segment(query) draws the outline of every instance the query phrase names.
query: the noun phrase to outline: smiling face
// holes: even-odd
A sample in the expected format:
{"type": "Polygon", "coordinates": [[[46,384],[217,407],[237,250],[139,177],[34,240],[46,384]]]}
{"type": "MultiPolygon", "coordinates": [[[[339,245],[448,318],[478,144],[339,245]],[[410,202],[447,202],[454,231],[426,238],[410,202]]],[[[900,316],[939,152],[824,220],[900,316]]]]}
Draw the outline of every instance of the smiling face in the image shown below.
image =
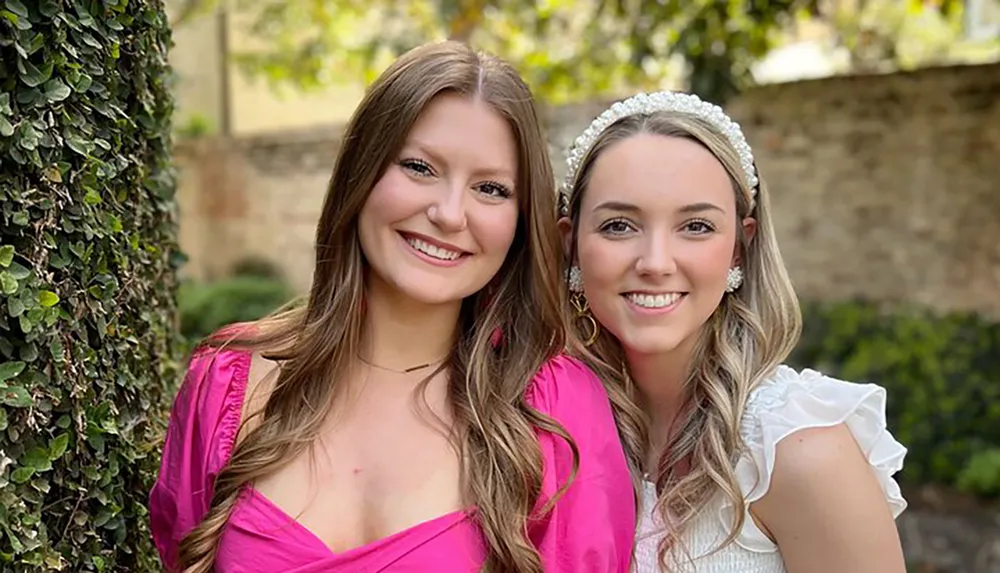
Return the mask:
{"type": "Polygon", "coordinates": [[[737,217],[733,183],[723,166],[707,148],[689,139],[641,133],[611,144],[596,159],[579,209],[576,254],[583,278],[584,290],[595,318],[622,343],[628,353],[659,354],[691,350],[704,324],[715,311],[725,293],[728,270],[736,263],[737,217]]]}
{"type": "Polygon", "coordinates": [[[479,291],[495,276],[506,258],[517,229],[518,207],[515,195],[517,176],[517,147],[510,125],[493,108],[479,100],[449,93],[436,96],[425,108],[409,133],[401,151],[374,187],[360,214],[359,237],[363,253],[372,270],[372,288],[387,285],[398,293],[426,304],[456,302],[479,291]]]}

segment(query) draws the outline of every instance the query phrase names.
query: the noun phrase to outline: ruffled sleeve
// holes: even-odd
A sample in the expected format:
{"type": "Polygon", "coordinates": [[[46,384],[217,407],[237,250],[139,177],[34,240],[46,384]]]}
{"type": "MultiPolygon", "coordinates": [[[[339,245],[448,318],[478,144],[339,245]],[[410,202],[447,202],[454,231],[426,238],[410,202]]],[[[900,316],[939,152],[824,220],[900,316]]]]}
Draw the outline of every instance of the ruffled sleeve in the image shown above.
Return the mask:
{"type": "MultiPolygon", "coordinates": [[[[547,363],[536,377],[527,394],[527,400],[534,408],[556,420],[572,438],[579,452],[579,465],[577,473],[568,489],[545,519],[532,526],[531,536],[542,557],[544,570],[549,573],[604,573],[629,571],[636,524],[635,497],[631,479],[606,392],[596,375],[582,363],[561,355],[547,363]]],[[[539,440],[545,463],[542,504],[570,479],[573,468],[572,450],[563,438],[539,431],[539,440]]]]}
{"type": "MultiPolygon", "coordinates": [[[[899,516],[907,505],[893,476],[902,468],[907,449],[888,432],[886,424],[886,390],[878,385],[847,382],[828,377],[809,369],[798,372],[788,366],[779,366],[775,374],[755,389],[748,402],[741,429],[748,451],[737,463],[736,474],[747,502],[751,503],[762,498],[768,490],[774,468],[776,448],[779,441],[800,430],[845,424],[866,457],[881,486],[894,518],[899,516]]],[[[774,552],[778,548],[756,525],[748,513],[736,542],[748,550],[762,552],[774,552]]],[[[732,522],[732,505],[726,504],[720,517],[727,530],[732,522]]]]}
{"type": "Polygon", "coordinates": [[[178,545],[185,535],[199,523],[209,509],[215,477],[228,460],[239,426],[251,358],[249,353],[202,348],[193,355],[184,380],[173,403],[166,435],[159,475],[149,495],[150,526],[155,545],[167,570],[175,571],[178,545]]]}

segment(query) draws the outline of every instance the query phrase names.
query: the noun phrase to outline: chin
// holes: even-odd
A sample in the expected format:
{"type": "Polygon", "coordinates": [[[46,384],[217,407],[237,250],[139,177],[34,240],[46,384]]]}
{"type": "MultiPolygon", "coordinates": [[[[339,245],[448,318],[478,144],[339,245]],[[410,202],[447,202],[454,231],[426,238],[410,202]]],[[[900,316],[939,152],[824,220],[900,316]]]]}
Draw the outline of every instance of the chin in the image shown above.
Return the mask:
{"type": "Polygon", "coordinates": [[[637,328],[633,326],[622,330],[629,333],[624,336],[614,333],[626,352],[645,355],[667,354],[676,350],[685,339],[674,332],[666,332],[662,329],[650,328],[637,328]]]}
{"type": "Polygon", "coordinates": [[[454,282],[434,281],[415,281],[411,279],[405,279],[394,282],[396,290],[402,295],[418,303],[429,305],[441,305],[459,302],[471,295],[476,293],[478,289],[469,289],[459,288],[454,282]]]}
{"type": "Polygon", "coordinates": [[[680,345],[666,340],[649,340],[640,338],[636,340],[623,341],[622,346],[627,352],[644,355],[654,355],[667,354],[673,352],[680,345]]]}
{"type": "Polygon", "coordinates": [[[404,288],[400,290],[404,295],[416,302],[427,305],[440,305],[458,302],[465,298],[459,293],[451,292],[451,289],[445,288],[434,288],[419,287],[417,288],[404,288]]]}

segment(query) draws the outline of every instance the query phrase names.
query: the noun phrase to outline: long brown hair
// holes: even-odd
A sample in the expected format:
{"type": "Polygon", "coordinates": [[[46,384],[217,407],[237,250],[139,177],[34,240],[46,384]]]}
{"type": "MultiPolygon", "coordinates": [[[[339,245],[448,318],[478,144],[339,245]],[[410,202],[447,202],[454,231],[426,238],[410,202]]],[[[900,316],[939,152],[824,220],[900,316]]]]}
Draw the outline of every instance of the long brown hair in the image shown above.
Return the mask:
{"type": "MultiPolygon", "coordinates": [[[[791,353],[802,329],[798,300],[780,254],[770,211],[768,190],[761,179],[755,197],[750,193],[737,151],[719,129],[703,119],[679,112],[660,111],[652,114],[627,116],[606,128],[586,154],[569,194],[561,197],[573,224],[571,252],[575,252],[581,204],[596,160],[609,146],[642,132],[690,140],[710,151],[727,170],[736,200],[736,223],[749,216],[757,220],[757,231],[752,241],[744,234],[742,224],[737,224],[738,242],[745,279],[740,290],[726,294],[701,331],[684,384],[691,403],[690,413],[659,455],[657,468],[651,472],[660,493],[657,507],[666,526],[659,550],[661,567],[682,557],[674,549],[688,553],[681,540],[707,504],[721,494],[735,509],[728,536],[714,550],[718,550],[733,541],[744,524],[746,504],[733,467],[745,447],[739,430],[749,393],[791,353]]],[[[628,375],[622,344],[605,330],[589,349],[601,375],[613,380],[635,401],[639,393],[628,375]]]]}
{"type": "Polygon", "coordinates": [[[325,199],[317,231],[314,281],[305,305],[255,323],[233,337],[213,336],[206,343],[216,346],[227,344],[257,352],[280,363],[279,375],[259,415],[259,422],[236,446],[229,461],[217,477],[208,516],[180,543],[179,560],[186,572],[211,572],[219,537],[242,488],[308,449],[315,440],[336,398],[339,385],[358,355],[365,317],[364,302],[366,262],[357,236],[358,216],[373,187],[399,153],[410,130],[428,102],[446,91],[485,101],[508,121],[518,146],[517,195],[520,209],[515,239],[489,293],[482,291],[463,302],[456,345],[448,361],[449,397],[456,421],[452,432],[463,463],[464,494],[484,532],[488,551],[484,572],[542,572],[541,561],[526,532],[541,490],[543,465],[535,428],[554,433],[576,446],[555,422],[526,405],[523,393],[541,365],[564,347],[566,333],[562,314],[561,255],[555,220],[555,192],[546,143],[529,88],[508,64],[453,41],[419,47],[403,55],[372,84],[348,124],[325,199]],[[497,327],[506,333],[500,345],[489,340],[497,327]]]}

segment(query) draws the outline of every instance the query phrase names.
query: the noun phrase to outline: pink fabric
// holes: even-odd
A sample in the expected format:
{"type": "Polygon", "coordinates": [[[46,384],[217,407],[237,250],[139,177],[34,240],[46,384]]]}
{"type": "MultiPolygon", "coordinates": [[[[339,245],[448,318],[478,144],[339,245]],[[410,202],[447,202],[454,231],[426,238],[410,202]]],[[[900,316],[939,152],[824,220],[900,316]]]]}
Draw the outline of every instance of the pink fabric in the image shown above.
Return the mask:
{"type": "MultiPolygon", "coordinates": [[[[592,371],[572,358],[560,356],[545,364],[530,386],[525,397],[533,407],[557,420],[574,439],[580,453],[580,467],[572,485],[545,519],[531,526],[530,535],[540,552],[546,573],[625,573],[629,570],[635,527],[635,506],[630,478],[606,394],[592,371]]],[[[333,553],[321,540],[250,486],[245,488],[221,537],[215,568],[216,573],[269,572],[311,573],[384,572],[473,573],[482,566],[484,541],[471,511],[445,515],[350,551],[333,553]]],[[[202,350],[195,355],[173,406],[159,476],[150,494],[150,515],[153,538],[167,569],[176,571],[176,550],[181,539],[202,519],[209,507],[214,479],[229,457],[238,431],[251,358],[246,352],[202,350]]],[[[568,479],[572,468],[572,452],[564,440],[539,430],[539,440],[545,463],[542,504],[568,479]]]]}

